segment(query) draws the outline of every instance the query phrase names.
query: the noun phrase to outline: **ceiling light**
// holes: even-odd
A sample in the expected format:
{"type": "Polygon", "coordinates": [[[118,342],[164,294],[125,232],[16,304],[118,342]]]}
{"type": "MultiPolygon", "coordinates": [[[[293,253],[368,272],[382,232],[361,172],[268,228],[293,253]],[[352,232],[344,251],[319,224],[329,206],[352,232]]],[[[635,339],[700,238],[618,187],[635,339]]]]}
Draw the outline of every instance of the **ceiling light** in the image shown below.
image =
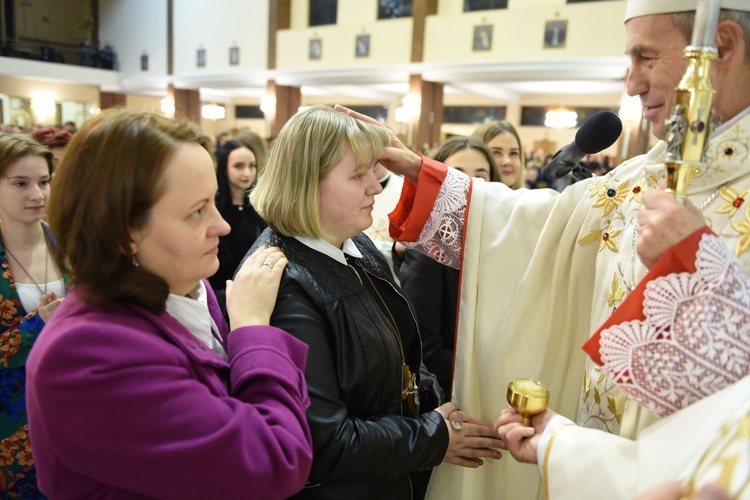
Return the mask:
{"type": "Polygon", "coordinates": [[[201,108],[201,115],[204,119],[213,120],[223,120],[226,116],[226,111],[225,107],[220,105],[214,104],[207,105],[203,105],[201,108]]]}
{"type": "Polygon", "coordinates": [[[576,127],[578,117],[576,112],[563,107],[559,107],[551,110],[546,113],[545,120],[545,126],[558,129],[567,128],[572,128],[576,127]]]}

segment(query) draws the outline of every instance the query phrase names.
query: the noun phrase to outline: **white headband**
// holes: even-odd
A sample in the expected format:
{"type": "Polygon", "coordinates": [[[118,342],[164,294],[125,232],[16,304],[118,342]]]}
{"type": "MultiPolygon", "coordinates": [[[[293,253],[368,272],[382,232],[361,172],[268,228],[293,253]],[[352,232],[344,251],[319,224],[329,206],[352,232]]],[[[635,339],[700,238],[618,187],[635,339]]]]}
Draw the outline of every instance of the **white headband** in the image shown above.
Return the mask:
{"type": "MultiPolygon", "coordinates": [[[[670,13],[695,11],[697,6],[698,0],[629,0],[626,8],[625,19],[626,23],[631,18],[650,15],[670,13]]],[[[726,9],[742,11],[750,11],[750,0],[721,0],[721,8],[726,9]]]]}

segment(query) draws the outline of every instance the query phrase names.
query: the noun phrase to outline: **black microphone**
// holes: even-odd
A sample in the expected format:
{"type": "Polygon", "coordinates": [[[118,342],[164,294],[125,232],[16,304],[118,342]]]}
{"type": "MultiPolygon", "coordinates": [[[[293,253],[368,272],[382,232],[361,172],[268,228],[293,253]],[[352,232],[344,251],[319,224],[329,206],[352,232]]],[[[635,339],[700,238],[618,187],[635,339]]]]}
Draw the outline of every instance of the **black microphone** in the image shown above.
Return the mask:
{"type": "Polygon", "coordinates": [[[588,154],[595,154],[611,146],[618,138],[622,131],[622,122],[616,114],[609,111],[603,111],[594,114],[585,120],[577,132],[574,141],[557,151],[552,159],[543,169],[543,175],[550,180],[555,180],[564,176],[569,172],[579,179],[587,178],[592,176],[592,172],[584,167],[579,161],[588,154]]]}

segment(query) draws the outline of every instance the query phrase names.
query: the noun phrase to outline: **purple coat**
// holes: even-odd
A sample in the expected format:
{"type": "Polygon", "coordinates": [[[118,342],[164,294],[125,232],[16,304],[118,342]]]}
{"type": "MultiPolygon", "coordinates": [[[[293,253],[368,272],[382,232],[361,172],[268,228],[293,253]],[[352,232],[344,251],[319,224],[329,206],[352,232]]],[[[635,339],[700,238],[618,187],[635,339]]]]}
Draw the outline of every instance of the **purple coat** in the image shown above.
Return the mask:
{"type": "Polygon", "coordinates": [[[47,324],[31,352],[27,366],[27,395],[30,435],[41,490],[52,499],[85,498],[175,498],[286,498],[303,488],[312,463],[312,444],[304,410],[309,406],[304,374],[308,346],[281,330],[267,326],[244,327],[230,333],[209,287],[209,309],[226,342],[228,364],[166,313],[156,316],[139,307],[124,307],[112,312],[79,301],[74,288],[47,324]]]}

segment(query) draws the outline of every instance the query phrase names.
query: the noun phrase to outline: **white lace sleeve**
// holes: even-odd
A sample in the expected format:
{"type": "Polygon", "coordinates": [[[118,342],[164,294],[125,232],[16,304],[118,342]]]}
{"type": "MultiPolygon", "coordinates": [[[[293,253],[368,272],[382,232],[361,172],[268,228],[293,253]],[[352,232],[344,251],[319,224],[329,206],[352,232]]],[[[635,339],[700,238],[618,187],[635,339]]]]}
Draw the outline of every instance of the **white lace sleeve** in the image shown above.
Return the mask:
{"type": "Polygon", "coordinates": [[[613,326],[601,332],[601,352],[605,370],[626,394],[657,415],[666,416],[704,397],[714,393],[747,375],[750,370],[750,279],[743,273],[741,264],[717,236],[705,234],[701,239],[696,257],[696,273],[672,273],[653,280],[647,284],[644,296],[643,309],[645,320],[635,320],[613,326]]]}
{"type": "Polygon", "coordinates": [[[455,169],[449,168],[448,173],[439,191],[430,216],[416,242],[405,243],[405,247],[417,250],[440,263],[455,268],[460,268],[461,248],[468,197],[471,178],[455,169]]]}

